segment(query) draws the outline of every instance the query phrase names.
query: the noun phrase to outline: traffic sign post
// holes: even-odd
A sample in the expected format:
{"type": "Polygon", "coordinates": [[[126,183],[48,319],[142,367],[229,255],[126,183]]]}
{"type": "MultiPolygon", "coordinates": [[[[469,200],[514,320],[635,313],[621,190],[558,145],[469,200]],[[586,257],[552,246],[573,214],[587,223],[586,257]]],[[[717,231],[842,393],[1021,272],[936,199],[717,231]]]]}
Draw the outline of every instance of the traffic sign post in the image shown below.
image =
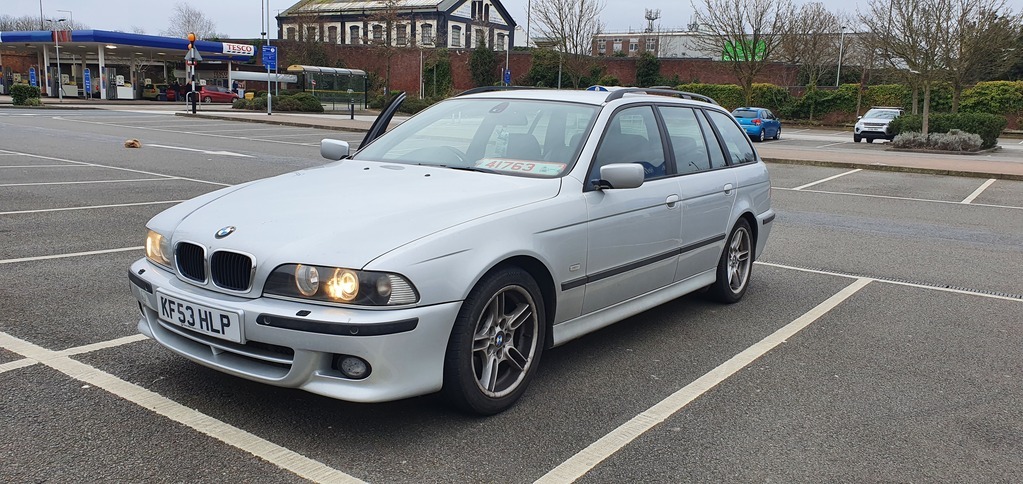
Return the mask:
{"type": "Polygon", "coordinates": [[[505,69],[504,72],[504,81],[505,85],[510,85],[511,77],[511,70],[509,69],[505,69]]]}
{"type": "Polygon", "coordinates": [[[270,76],[271,70],[277,71],[277,46],[264,45],[262,48],[262,61],[267,70],[267,114],[272,116],[272,98],[270,82],[270,76]]]}
{"type": "Polygon", "coordinates": [[[83,82],[85,94],[87,100],[91,98],[92,92],[91,72],[89,68],[85,68],[83,71],[84,83],[83,82]]]}
{"type": "Polygon", "coordinates": [[[184,59],[186,63],[191,69],[190,75],[191,79],[191,91],[188,93],[191,100],[192,114],[196,114],[196,107],[198,99],[198,92],[196,92],[196,80],[195,78],[196,64],[202,61],[202,57],[194,47],[194,43],[196,39],[196,35],[192,33],[187,34],[188,44],[188,50],[184,59]]]}

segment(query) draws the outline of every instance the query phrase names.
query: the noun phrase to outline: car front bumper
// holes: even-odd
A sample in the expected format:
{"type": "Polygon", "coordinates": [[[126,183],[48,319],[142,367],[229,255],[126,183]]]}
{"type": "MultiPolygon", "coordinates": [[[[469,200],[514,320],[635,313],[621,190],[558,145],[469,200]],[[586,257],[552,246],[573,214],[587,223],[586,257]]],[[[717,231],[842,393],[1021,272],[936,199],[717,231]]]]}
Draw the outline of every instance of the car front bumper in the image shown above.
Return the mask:
{"type": "Polygon", "coordinates": [[[886,127],[870,127],[854,126],[854,134],[863,138],[876,139],[888,139],[894,136],[889,134],[886,127]]]}
{"type": "Polygon", "coordinates": [[[140,332],[186,358],[222,372],[267,384],[300,389],[333,398],[356,402],[383,402],[435,392],[442,387],[444,357],[450,332],[460,307],[460,301],[420,307],[385,310],[364,310],[326,306],[264,297],[248,299],[206,290],[181,281],[173,274],[141,258],[130,267],[130,286],[142,313],[138,326],[140,332]],[[158,291],[169,297],[241,315],[240,342],[233,342],[177,325],[160,318],[158,291]],[[355,356],[367,361],[372,372],[363,379],[346,378],[335,365],[337,355],[355,356]]]}

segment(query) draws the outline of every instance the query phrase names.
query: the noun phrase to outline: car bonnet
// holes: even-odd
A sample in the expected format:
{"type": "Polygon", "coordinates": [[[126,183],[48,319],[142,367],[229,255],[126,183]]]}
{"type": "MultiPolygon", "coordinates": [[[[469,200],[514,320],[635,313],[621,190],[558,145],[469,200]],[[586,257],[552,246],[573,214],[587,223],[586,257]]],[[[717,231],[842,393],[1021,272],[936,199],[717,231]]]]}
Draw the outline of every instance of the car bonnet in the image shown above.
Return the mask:
{"type": "Polygon", "coordinates": [[[227,249],[250,253],[263,263],[297,262],[360,268],[376,257],[402,245],[453,226],[523,205],[554,197],[560,190],[560,179],[539,179],[455,170],[437,167],[390,164],[346,160],[319,168],[296,172],[260,181],[225,195],[190,213],[178,224],[173,237],[174,242],[185,240],[202,244],[210,250],[227,249]],[[235,227],[228,236],[217,238],[216,233],[226,227],[235,227]]]}

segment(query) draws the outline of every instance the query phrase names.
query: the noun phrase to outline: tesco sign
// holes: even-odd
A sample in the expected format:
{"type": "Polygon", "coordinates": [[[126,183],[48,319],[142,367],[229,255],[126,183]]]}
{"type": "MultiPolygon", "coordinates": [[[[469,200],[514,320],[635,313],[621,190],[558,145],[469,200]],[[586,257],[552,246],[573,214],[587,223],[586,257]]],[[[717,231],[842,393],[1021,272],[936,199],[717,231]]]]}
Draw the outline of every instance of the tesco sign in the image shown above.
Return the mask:
{"type": "Polygon", "coordinates": [[[253,56],[255,51],[254,46],[246,44],[223,43],[223,53],[225,54],[240,55],[253,56]]]}

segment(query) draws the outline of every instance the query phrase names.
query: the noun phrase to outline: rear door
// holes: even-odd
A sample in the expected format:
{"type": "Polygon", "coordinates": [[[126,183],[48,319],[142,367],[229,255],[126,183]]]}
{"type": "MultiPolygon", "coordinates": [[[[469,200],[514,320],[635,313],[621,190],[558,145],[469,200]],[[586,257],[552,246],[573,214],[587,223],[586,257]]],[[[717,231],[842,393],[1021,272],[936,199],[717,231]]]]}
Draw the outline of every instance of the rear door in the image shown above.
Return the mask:
{"type": "MultiPolygon", "coordinates": [[[[701,110],[683,106],[659,106],[659,110],[669,136],[670,144],[680,174],[679,181],[682,199],[682,237],[678,269],[674,279],[680,281],[715,268],[724,245],[731,211],[735,200],[735,173],[728,166],[725,155],[713,129],[701,110]]],[[[734,122],[730,122],[736,134],[746,139],[734,122]]]]}

